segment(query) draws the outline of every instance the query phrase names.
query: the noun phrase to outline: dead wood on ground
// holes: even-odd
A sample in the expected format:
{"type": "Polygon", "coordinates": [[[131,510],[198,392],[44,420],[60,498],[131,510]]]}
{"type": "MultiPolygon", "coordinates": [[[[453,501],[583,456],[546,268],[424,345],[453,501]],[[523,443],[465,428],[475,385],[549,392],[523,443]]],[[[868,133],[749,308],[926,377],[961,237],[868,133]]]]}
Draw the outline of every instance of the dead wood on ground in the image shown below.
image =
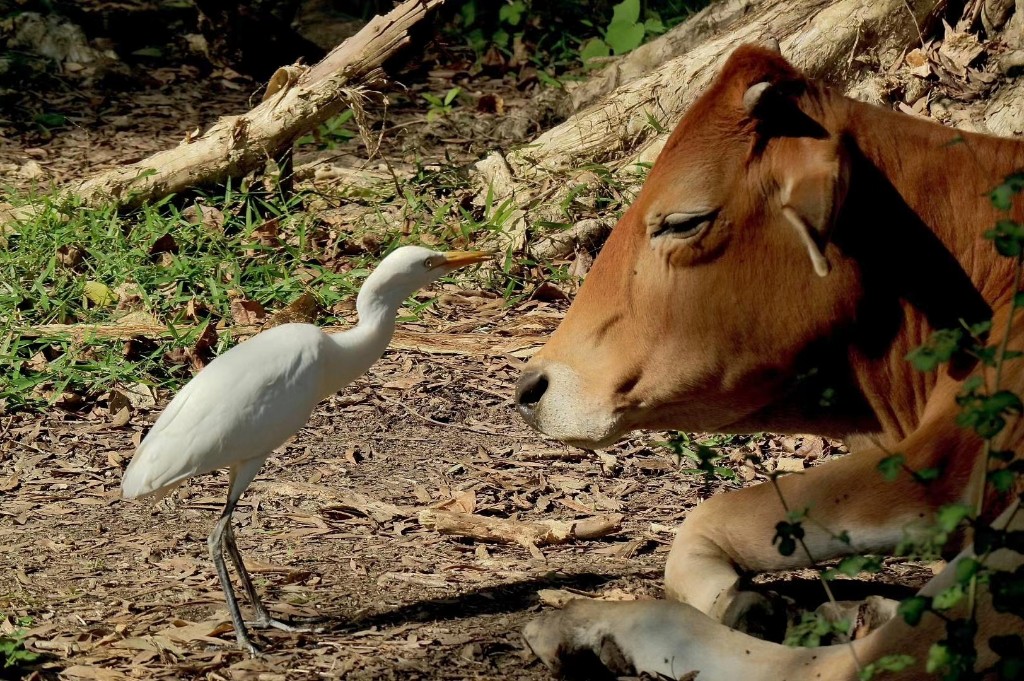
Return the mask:
{"type": "MultiPolygon", "coordinates": [[[[540,347],[549,336],[538,334],[528,334],[503,337],[478,333],[438,333],[406,331],[399,329],[395,333],[390,346],[392,349],[417,351],[426,354],[476,356],[516,356],[540,347]]],[[[172,329],[165,325],[155,322],[151,323],[79,324],[53,324],[18,328],[17,332],[25,337],[44,337],[69,338],[77,342],[86,343],[93,339],[112,340],[126,340],[138,337],[153,339],[165,339],[188,334],[196,329],[192,327],[176,327],[172,329]]],[[[252,325],[233,325],[228,329],[234,339],[243,339],[259,333],[263,327],[252,325]]],[[[352,327],[321,327],[325,333],[342,332],[352,327]]]]}
{"type": "Polygon", "coordinates": [[[441,4],[444,0],[407,0],[386,15],[375,17],[363,29],[330,52],[323,60],[311,67],[282,67],[272,77],[263,102],[244,115],[223,117],[206,132],[195,139],[188,138],[176,148],[163,151],[141,161],[105,172],[69,188],[66,193],[78,196],[86,206],[111,202],[120,207],[135,207],[193,187],[224,182],[229,178],[241,177],[264,166],[271,159],[278,158],[300,136],[340,112],[360,90],[380,87],[383,76],[381,65],[409,42],[410,29],[441,4]]]}
{"type": "Polygon", "coordinates": [[[622,514],[613,514],[591,517],[575,521],[565,521],[547,520],[530,522],[451,511],[431,509],[419,513],[418,518],[421,525],[442,534],[461,536],[481,541],[518,544],[528,548],[561,544],[571,541],[601,538],[620,530],[623,518],[622,514]]]}
{"type": "MultiPolygon", "coordinates": [[[[530,251],[544,228],[535,230],[536,224],[560,220],[563,202],[582,184],[591,184],[593,163],[608,169],[627,195],[642,183],[645,166],[654,161],[672,129],[692,102],[703,92],[737,44],[779,41],[783,55],[811,76],[821,78],[845,88],[862,80],[864,71],[877,67],[857,59],[870,54],[870,61],[887,69],[899,60],[906,50],[920,44],[922,29],[944,3],[937,0],[768,0],[755,4],[726,2],[708,34],[699,24],[712,21],[704,12],[674,29],[640,56],[629,57],[600,73],[594,86],[584,85],[576,94],[582,104],[616,84],[603,98],[522,147],[506,153],[496,151],[475,166],[476,179],[495,204],[510,199],[514,217],[503,244],[530,251]],[[679,54],[655,67],[651,59],[679,54]]],[[[581,246],[566,238],[557,249],[545,249],[544,258],[566,256],[581,246]]]]}

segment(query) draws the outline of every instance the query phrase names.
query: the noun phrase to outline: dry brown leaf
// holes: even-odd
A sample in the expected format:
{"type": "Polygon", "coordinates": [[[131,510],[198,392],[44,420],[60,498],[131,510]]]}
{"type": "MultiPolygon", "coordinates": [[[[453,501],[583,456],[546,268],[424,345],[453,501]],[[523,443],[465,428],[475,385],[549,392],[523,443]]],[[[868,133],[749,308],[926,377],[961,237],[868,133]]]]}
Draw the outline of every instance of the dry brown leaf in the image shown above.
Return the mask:
{"type": "Polygon", "coordinates": [[[926,78],[932,74],[930,61],[926,53],[920,48],[916,48],[908,53],[904,59],[910,70],[911,74],[921,78],[926,78]]]}
{"type": "Polygon", "coordinates": [[[165,636],[154,635],[150,636],[128,638],[113,642],[110,647],[123,649],[158,652],[166,650],[179,657],[185,654],[184,650],[180,648],[169,638],[165,636]]]}
{"type": "Polygon", "coordinates": [[[127,385],[121,386],[120,390],[124,395],[132,407],[136,409],[150,409],[156,406],[156,395],[152,387],[142,383],[133,383],[127,385]]]}
{"type": "Polygon", "coordinates": [[[49,363],[45,355],[41,351],[37,351],[24,366],[31,371],[39,372],[43,372],[47,370],[49,363]]]}
{"type": "Polygon", "coordinates": [[[76,245],[62,245],[57,250],[57,260],[62,266],[73,269],[79,265],[83,260],[86,253],[84,249],[76,245]]]}
{"type": "Polygon", "coordinates": [[[286,323],[315,323],[318,317],[319,305],[314,295],[308,291],[303,293],[284,308],[274,313],[264,325],[264,330],[286,323]]]}
{"type": "Polygon", "coordinates": [[[565,607],[568,603],[574,600],[595,600],[589,596],[562,589],[542,589],[537,592],[540,603],[547,606],[561,609],[565,607]]]}
{"type": "Polygon", "coordinates": [[[156,261],[161,261],[160,256],[164,254],[176,254],[180,251],[178,245],[172,234],[168,233],[158,238],[152,245],[149,250],[150,259],[156,261]]]}
{"type": "Polygon", "coordinates": [[[939,54],[955,67],[961,76],[966,75],[967,69],[984,51],[984,47],[979,41],[976,35],[965,31],[961,32],[956,30],[943,20],[945,34],[942,42],[938,50],[939,54]]]}
{"type": "Polygon", "coordinates": [[[5,480],[0,480],[0,491],[7,492],[16,489],[20,484],[20,479],[17,473],[11,473],[9,477],[5,480]]]}
{"type": "Polygon", "coordinates": [[[805,461],[803,458],[793,457],[779,457],[776,461],[776,471],[781,472],[787,472],[791,473],[803,471],[805,467],[804,465],[805,461]]]}
{"type": "Polygon", "coordinates": [[[236,324],[247,325],[253,325],[258,323],[267,316],[266,311],[260,303],[255,301],[239,299],[231,300],[230,307],[233,320],[236,324]]]}
{"type": "Polygon", "coordinates": [[[128,407],[124,406],[118,410],[113,416],[111,420],[111,426],[117,428],[126,426],[130,420],[130,411],[128,407]]]}
{"type": "Polygon", "coordinates": [[[184,209],[180,214],[192,224],[199,224],[204,228],[213,231],[223,231],[223,226],[225,222],[225,217],[222,211],[214,207],[198,204],[192,204],[184,209]]]}
{"type": "Polygon", "coordinates": [[[568,294],[560,288],[551,282],[545,281],[540,284],[533,292],[531,296],[532,299],[543,301],[564,301],[569,299],[568,294]]]}
{"type": "Polygon", "coordinates": [[[470,514],[474,512],[476,508],[476,494],[471,490],[466,490],[453,493],[452,498],[438,505],[437,508],[470,514]]]}
{"type": "Polygon", "coordinates": [[[85,665],[73,665],[62,670],[61,676],[75,679],[89,679],[97,681],[119,681],[132,678],[121,672],[111,669],[97,666],[85,665]]]}
{"type": "Polygon", "coordinates": [[[495,114],[499,116],[504,115],[504,99],[498,94],[489,93],[480,97],[477,101],[477,110],[483,113],[495,114]]]}
{"type": "Polygon", "coordinates": [[[275,217],[267,220],[252,231],[252,236],[256,238],[256,243],[265,247],[274,247],[280,244],[279,231],[280,233],[280,219],[275,217]]]}
{"type": "Polygon", "coordinates": [[[159,631],[158,635],[183,643],[202,642],[220,644],[225,642],[215,636],[232,631],[232,626],[225,612],[224,617],[213,618],[202,622],[191,622],[183,620],[174,620],[171,626],[159,631]]]}

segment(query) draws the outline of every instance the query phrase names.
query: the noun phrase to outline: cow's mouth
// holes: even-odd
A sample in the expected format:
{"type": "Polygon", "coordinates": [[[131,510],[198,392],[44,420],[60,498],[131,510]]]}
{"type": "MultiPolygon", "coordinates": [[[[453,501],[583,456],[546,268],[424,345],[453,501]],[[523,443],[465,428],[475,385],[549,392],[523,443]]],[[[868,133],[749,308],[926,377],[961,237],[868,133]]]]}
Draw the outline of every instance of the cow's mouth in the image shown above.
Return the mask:
{"type": "Polygon", "coordinates": [[[617,442],[628,429],[621,416],[591,397],[580,383],[578,375],[568,367],[559,363],[545,363],[541,368],[523,373],[517,386],[516,403],[518,413],[531,427],[543,434],[575,447],[593,450],[607,447],[617,442]]]}
{"type": "Polygon", "coordinates": [[[603,428],[595,429],[587,426],[591,424],[573,423],[566,423],[565,419],[553,418],[545,418],[545,413],[518,406],[517,410],[523,420],[535,430],[544,435],[555,439],[567,445],[588,450],[604,449],[617,443],[629,430],[621,428],[616,420],[606,423],[603,428]]]}

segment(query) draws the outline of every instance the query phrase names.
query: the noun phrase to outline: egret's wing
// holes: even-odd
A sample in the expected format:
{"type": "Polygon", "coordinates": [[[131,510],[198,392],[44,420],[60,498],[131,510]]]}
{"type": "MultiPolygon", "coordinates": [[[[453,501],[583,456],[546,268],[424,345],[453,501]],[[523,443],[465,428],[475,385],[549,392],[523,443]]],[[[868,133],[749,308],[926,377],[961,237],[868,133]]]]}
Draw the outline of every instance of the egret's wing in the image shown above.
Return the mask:
{"type": "Polygon", "coordinates": [[[122,496],[130,498],[151,494],[193,476],[229,466],[250,459],[264,457],[303,426],[320,397],[323,334],[310,325],[285,325],[258,335],[219,357],[203,370],[176,395],[138,448],[122,479],[122,496]]]}

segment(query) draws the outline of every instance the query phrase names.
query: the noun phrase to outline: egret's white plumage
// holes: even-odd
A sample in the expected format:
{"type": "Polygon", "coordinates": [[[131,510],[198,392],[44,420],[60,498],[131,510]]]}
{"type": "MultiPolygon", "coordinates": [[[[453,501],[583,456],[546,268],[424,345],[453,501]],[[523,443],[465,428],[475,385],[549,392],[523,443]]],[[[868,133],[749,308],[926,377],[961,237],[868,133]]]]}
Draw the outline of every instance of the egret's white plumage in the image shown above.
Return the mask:
{"type": "Polygon", "coordinates": [[[161,492],[188,478],[237,464],[249,459],[261,459],[282,444],[305,424],[316,404],[325,397],[361,375],[382,352],[372,352],[378,348],[360,348],[364,357],[338,358],[345,375],[331,374],[323,369],[325,357],[346,354],[333,338],[311,324],[286,324],[261,333],[214,360],[176,395],[140,445],[122,479],[122,495],[129,499],[161,492]]]}
{"type": "Polygon", "coordinates": [[[231,482],[226,507],[209,539],[210,551],[222,583],[240,645],[255,652],[242,620],[222,559],[225,545],[257,613],[257,625],[289,628],[272,619],[255,592],[234,541],[229,517],[242,494],[255,477],[267,457],[305,424],[317,403],[363,374],[384,352],[392,336],[397,309],[411,293],[453,269],[487,259],[488,254],[471,252],[442,253],[408,245],[389,254],[366,280],[357,298],[358,325],[351,330],[331,335],[310,324],[288,324],[270,329],[235,347],[211,362],[174,397],[137,449],[122,478],[122,495],[128,499],[165,493],[190,477],[229,467],[231,482]]]}

